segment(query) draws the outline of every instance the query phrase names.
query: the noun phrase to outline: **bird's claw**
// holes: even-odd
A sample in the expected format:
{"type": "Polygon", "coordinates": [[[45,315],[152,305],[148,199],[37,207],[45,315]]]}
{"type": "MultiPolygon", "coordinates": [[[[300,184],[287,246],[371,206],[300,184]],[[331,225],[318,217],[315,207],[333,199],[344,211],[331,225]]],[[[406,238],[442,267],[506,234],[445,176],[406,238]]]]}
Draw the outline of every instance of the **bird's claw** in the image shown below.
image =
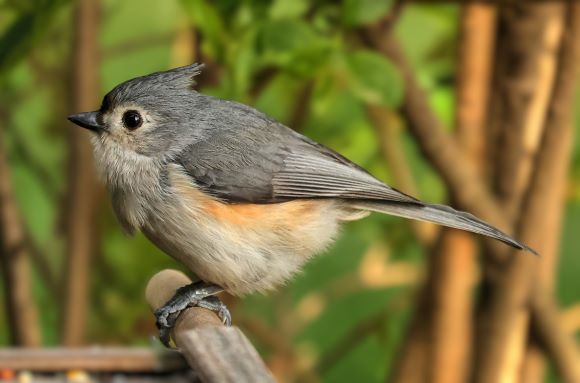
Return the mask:
{"type": "Polygon", "coordinates": [[[209,285],[204,282],[196,282],[178,289],[175,294],[165,305],[154,312],[156,319],[156,325],[159,331],[159,337],[161,341],[166,347],[170,348],[170,332],[181,312],[187,308],[196,306],[208,309],[217,313],[217,314],[226,326],[230,326],[232,322],[230,313],[225,304],[217,297],[212,295],[222,290],[214,285],[209,285]]]}
{"type": "Polygon", "coordinates": [[[210,296],[205,298],[198,302],[197,306],[205,308],[215,312],[219,317],[222,321],[225,326],[231,326],[232,322],[231,315],[227,307],[218,297],[214,296],[210,296]]]}
{"type": "Polygon", "coordinates": [[[171,348],[170,343],[171,338],[170,335],[171,330],[174,326],[177,319],[179,315],[187,306],[180,310],[174,311],[171,306],[166,305],[159,309],[155,311],[154,315],[156,316],[156,325],[159,331],[159,337],[161,341],[166,347],[171,348]]]}

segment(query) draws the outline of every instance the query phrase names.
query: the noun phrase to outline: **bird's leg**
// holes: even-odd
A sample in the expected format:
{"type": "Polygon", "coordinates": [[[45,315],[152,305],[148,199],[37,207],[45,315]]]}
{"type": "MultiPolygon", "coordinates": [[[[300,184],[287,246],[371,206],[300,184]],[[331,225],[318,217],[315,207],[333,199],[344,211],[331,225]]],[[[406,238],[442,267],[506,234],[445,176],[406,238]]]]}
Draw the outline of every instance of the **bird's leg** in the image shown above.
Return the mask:
{"type": "Polygon", "coordinates": [[[231,326],[231,316],[226,306],[214,295],[224,290],[220,286],[202,281],[198,281],[182,287],[178,289],[172,298],[162,307],[156,310],[154,314],[156,317],[156,323],[159,330],[159,337],[163,344],[169,347],[170,332],[176,321],[180,313],[186,308],[196,306],[205,308],[216,312],[226,326],[231,326]]]}

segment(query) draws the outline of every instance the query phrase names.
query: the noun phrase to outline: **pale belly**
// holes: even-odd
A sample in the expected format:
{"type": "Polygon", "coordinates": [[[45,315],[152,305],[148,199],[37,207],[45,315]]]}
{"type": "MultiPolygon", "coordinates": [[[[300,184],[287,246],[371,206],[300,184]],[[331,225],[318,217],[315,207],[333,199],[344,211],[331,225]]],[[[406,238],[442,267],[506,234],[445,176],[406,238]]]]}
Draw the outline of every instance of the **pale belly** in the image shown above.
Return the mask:
{"type": "Polygon", "coordinates": [[[187,205],[165,206],[163,214],[152,214],[142,229],[145,235],[160,248],[182,263],[201,279],[219,285],[231,293],[237,295],[270,289],[288,280],[311,256],[324,250],[336,236],[342,212],[334,201],[308,200],[266,205],[229,205],[209,199],[199,191],[189,189],[187,205]]]}

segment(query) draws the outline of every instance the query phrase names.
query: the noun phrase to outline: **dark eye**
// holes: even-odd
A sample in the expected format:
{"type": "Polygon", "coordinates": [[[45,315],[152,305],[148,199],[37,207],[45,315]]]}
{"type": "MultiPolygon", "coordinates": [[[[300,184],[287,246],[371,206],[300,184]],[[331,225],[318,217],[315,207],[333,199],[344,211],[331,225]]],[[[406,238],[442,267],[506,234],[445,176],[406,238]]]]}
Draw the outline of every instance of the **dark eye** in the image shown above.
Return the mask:
{"type": "Polygon", "coordinates": [[[134,130],[138,128],[142,125],[143,121],[141,116],[140,113],[134,110],[127,110],[123,115],[122,120],[124,125],[127,129],[134,130]]]}

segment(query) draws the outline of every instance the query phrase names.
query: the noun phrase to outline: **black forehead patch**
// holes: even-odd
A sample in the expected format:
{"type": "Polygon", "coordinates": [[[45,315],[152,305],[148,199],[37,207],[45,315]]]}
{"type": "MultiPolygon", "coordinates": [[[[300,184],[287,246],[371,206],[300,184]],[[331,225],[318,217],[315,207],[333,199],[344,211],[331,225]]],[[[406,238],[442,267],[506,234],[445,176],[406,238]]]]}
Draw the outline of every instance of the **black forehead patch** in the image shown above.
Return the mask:
{"type": "Polygon", "coordinates": [[[111,110],[111,98],[110,93],[106,95],[105,96],[102,101],[99,111],[102,113],[109,112],[107,111],[111,110]]]}

